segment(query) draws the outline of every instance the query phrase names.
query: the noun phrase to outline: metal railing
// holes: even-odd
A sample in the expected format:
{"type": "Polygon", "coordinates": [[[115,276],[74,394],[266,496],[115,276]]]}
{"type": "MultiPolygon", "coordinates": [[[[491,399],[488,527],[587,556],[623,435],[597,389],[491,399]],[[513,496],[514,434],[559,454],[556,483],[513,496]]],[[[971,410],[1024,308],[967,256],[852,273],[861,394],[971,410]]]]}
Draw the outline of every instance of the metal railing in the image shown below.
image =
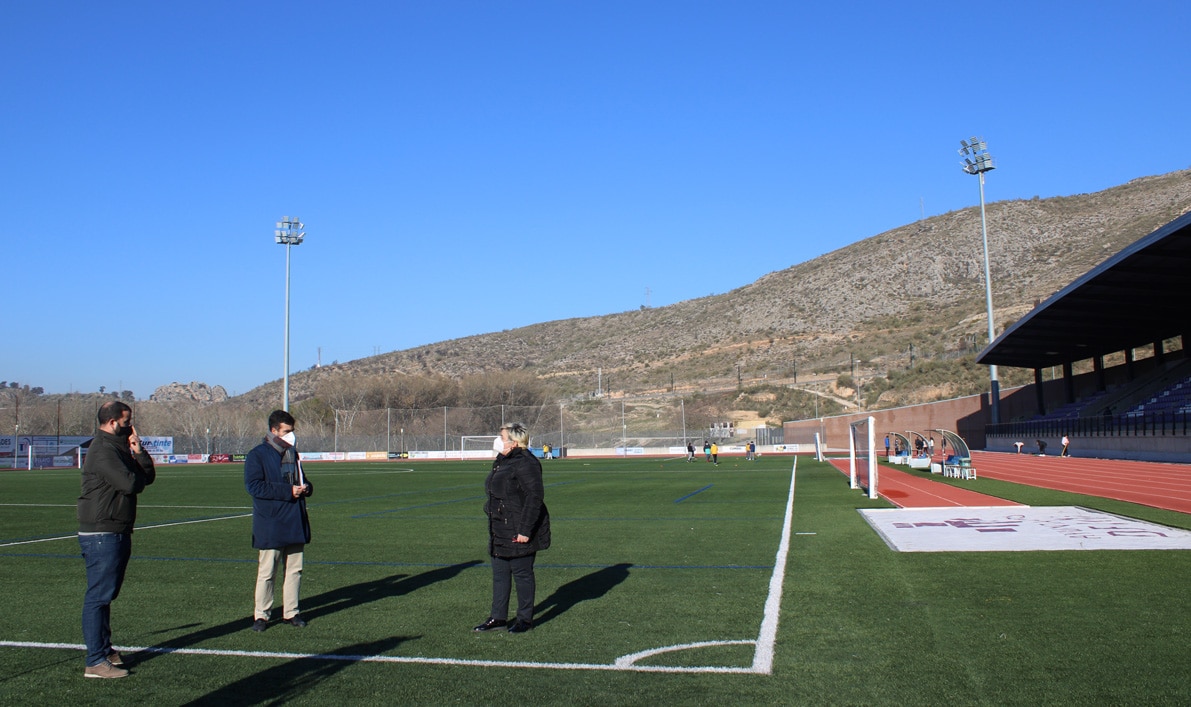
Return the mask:
{"type": "Polygon", "coordinates": [[[1191,413],[1183,411],[1160,411],[1149,413],[1062,419],[1044,419],[986,425],[985,430],[986,437],[1043,438],[1066,435],[1074,437],[1132,437],[1187,436],[1191,428],[1191,413]]]}

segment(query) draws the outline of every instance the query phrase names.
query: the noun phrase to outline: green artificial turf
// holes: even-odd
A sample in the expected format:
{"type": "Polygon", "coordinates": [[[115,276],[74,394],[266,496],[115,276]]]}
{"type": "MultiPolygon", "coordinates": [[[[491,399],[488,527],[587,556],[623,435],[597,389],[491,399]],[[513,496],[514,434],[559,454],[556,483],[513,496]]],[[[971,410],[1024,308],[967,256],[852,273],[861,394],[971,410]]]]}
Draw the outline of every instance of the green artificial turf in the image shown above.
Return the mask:
{"type": "MultiPolygon", "coordinates": [[[[491,580],[482,507],[484,462],[344,463],[307,466],[317,490],[309,505],[315,539],[307,548],[301,599],[307,629],[275,624],[260,635],[249,630],[255,569],[246,497],[238,466],[165,467],[143,495],[128,577],[112,617],[116,644],[167,648],[538,663],[542,668],[151,652],[133,655],[133,676],[119,681],[83,680],[80,649],[0,647],[0,703],[241,704],[292,703],[545,704],[1185,704],[1191,701],[1186,668],[1190,622],[1181,609],[1191,575],[1191,553],[1184,551],[981,553],[894,553],[864,522],[856,508],[887,506],[850,490],[839,471],[806,459],[800,460],[772,674],[678,673],[551,668],[560,664],[612,665],[620,656],[676,644],[757,639],[781,536],[793,458],[766,456],[752,464],[729,458],[719,466],[658,459],[558,460],[544,463],[555,545],[538,556],[538,626],[527,635],[473,634],[469,629],[487,616],[491,580]]],[[[0,641],[80,644],[79,614],[85,574],[73,534],[78,471],[0,472],[0,515],[0,641]]],[[[716,645],[644,658],[638,665],[741,669],[753,665],[753,645],[716,645]]],[[[1065,494],[982,480],[982,491],[1042,505],[1092,505],[1065,494]]],[[[1113,502],[1109,511],[1187,527],[1187,516],[1113,502]]]]}

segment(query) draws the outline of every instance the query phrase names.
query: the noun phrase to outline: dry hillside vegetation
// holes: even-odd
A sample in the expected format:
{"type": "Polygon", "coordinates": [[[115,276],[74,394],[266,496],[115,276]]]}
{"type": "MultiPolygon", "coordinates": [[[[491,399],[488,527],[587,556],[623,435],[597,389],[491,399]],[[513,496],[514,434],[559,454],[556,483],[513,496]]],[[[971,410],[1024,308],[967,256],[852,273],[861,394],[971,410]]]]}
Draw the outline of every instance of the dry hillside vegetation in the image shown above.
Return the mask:
{"type": "MultiPolygon", "coordinates": [[[[358,379],[442,377],[452,379],[514,371],[534,376],[548,386],[550,396],[575,399],[596,390],[596,369],[602,369],[605,391],[632,396],[720,391],[736,394],[751,387],[792,384],[796,365],[799,386],[822,398],[845,402],[859,400],[869,406],[887,406],[973,393],[987,384],[985,368],[967,364],[987,342],[979,210],[974,206],[909,224],[773,273],[734,291],[666,306],[595,317],[547,322],[509,331],[472,336],[305,371],[291,377],[291,396],[298,401],[358,379]],[[839,377],[854,375],[851,385],[839,385],[839,377]]],[[[1095,194],[991,203],[987,209],[996,323],[999,331],[1033,307],[1132,242],[1191,209],[1191,170],[1140,179],[1095,194]]],[[[245,401],[265,405],[280,398],[280,380],[241,395],[245,401]]],[[[1028,371],[1005,371],[1005,383],[1024,382],[1028,371]]]]}

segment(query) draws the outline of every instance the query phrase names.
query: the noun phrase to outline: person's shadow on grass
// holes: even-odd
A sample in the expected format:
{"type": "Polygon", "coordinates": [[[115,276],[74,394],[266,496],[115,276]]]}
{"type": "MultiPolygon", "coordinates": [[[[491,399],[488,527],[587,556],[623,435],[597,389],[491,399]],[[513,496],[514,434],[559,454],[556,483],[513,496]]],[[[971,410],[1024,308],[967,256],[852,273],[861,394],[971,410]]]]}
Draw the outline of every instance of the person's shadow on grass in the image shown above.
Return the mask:
{"type": "Polygon", "coordinates": [[[597,571],[562,585],[535,607],[534,626],[545,623],[565,612],[582,602],[601,598],[614,587],[628,578],[631,563],[620,563],[597,571]]]}
{"type": "Polygon", "coordinates": [[[331,657],[298,658],[260,671],[219,688],[185,704],[190,705],[230,705],[281,704],[301,698],[304,693],[316,688],[318,684],[364,658],[381,654],[395,648],[410,637],[391,637],[385,639],[346,646],[327,655],[331,657]]]}
{"type": "MultiPolygon", "coordinates": [[[[302,600],[302,617],[308,620],[324,617],[339,611],[388,598],[403,596],[437,583],[451,579],[463,571],[483,563],[479,559],[433,569],[416,575],[397,574],[375,580],[337,588],[302,600]]],[[[190,647],[207,641],[250,629],[253,617],[247,616],[197,630],[187,634],[166,640],[149,650],[129,656],[134,667],[169,652],[173,649],[190,647]]]]}
{"type": "Polygon", "coordinates": [[[370,582],[347,586],[325,592],[302,600],[301,615],[309,621],[348,608],[388,598],[403,596],[436,583],[451,579],[467,569],[483,564],[479,559],[434,569],[413,576],[395,575],[370,582]]]}

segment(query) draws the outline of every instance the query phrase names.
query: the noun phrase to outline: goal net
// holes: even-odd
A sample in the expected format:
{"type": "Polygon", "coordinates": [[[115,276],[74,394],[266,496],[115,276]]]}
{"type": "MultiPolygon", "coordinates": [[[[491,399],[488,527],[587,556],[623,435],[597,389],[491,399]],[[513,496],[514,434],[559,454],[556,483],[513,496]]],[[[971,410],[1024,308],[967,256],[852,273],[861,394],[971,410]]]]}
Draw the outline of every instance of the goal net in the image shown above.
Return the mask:
{"type": "Polygon", "coordinates": [[[850,487],[854,489],[866,489],[869,498],[877,498],[878,475],[877,468],[877,456],[874,443],[875,437],[874,427],[875,423],[874,417],[870,416],[849,424],[849,465],[850,487]]]}
{"type": "Polygon", "coordinates": [[[495,440],[499,439],[499,435],[477,435],[473,436],[462,436],[460,448],[461,450],[461,459],[491,459],[495,458],[496,454],[493,447],[495,440]]]}

